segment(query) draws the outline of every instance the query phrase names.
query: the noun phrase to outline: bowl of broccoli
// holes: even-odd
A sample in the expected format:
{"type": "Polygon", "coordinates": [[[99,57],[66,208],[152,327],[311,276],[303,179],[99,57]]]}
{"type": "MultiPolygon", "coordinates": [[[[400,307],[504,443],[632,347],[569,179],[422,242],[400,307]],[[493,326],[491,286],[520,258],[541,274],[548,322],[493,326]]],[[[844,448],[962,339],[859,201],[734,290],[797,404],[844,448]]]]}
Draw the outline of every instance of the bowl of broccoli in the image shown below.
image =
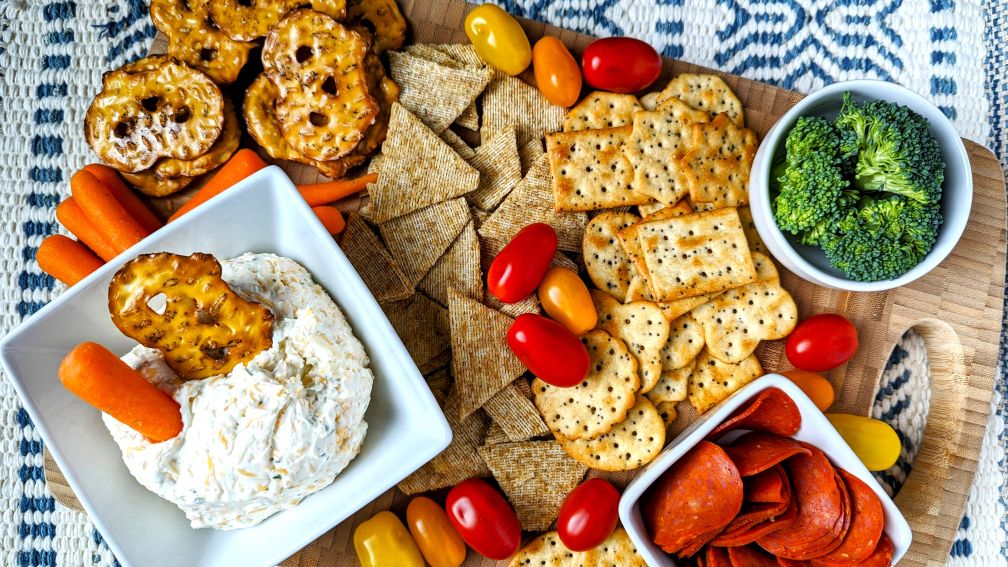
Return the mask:
{"type": "Polygon", "coordinates": [[[948,118],[934,105],[910,90],[882,81],[857,80],[830,85],[806,97],[779,120],[768,133],[757,152],[750,178],[750,200],[756,229],[775,257],[797,275],[820,285],[854,291],[877,291],[902,286],[926,274],[948,256],[958,241],[968,220],[972,199],[972,177],[966,149],[948,118]]]}

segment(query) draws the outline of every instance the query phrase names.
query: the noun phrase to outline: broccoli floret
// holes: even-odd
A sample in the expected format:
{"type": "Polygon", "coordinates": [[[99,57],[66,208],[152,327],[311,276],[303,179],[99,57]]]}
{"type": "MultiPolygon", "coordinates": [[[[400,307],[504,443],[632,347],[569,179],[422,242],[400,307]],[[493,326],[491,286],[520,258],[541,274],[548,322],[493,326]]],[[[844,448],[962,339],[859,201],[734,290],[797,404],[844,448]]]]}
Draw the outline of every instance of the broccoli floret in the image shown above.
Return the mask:
{"type": "Polygon", "coordinates": [[[807,157],[814,154],[827,155],[839,166],[843,169],[849,167],[853,168],[856,156],[856,148],[850,142],[851,135],[845,136],[831,121],[818,117],[799,117],[789,133],[785,143],[786,149],[786,161],[788,166],[796,167],[801,165],[807,157]]]}
{"type": "Polygon", "coordinates": [[[829,231],[821,238],[820,243],[830,263],[850,278],[859,281],[876,281],[895,278],[905,273],[918,264],[934,245],[942,217],[937,203],[921,203],[896,194],[879,198],[865,197],[829,231]]]}
{"type": "Polygon", "coordinates": [[[853,184],[863,191],[880,191],[900,195],[922,203],[937,203],[940,199],[945,165],[943,161],[939,144],[932,134],[926,119],[905,106],[881,100],[855,103],[847,93],[840,113],[835,122],[841,136],[841,152],[846,155],[857,154],[853,184]]]}

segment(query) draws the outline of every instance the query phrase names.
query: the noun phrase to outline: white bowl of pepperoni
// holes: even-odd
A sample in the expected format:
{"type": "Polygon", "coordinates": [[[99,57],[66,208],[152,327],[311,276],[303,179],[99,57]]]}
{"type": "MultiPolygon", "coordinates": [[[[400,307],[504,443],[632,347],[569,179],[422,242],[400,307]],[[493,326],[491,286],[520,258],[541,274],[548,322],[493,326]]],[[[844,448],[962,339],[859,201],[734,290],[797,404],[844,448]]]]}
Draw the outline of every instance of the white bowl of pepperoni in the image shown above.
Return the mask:
{"type": "Polygon", "coordinates": [[[684,431],[624,490],[619,509],[621,520],[642,556],[653,566],[670,567],[689,564],[762,566],[767,565],[829,567],[848,565],[885,566],[896,564],[909,548],[913,533],[894,503],[816,406],[794,383],[781,375],[769,374],[742,388],[684,431]]]}

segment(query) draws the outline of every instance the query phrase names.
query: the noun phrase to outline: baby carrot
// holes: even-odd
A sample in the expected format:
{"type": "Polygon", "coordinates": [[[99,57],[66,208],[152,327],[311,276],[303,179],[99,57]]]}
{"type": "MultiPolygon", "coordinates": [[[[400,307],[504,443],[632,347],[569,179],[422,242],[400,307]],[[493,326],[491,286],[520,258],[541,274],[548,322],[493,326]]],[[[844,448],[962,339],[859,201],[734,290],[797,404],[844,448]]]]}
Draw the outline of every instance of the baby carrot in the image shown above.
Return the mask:
{"type": "Polygon", "coordinates": [[[247,149],[240,149],[217,172],[209,181],[194,194],[190,200],[169,217],[168,222],[172,222],[240,181],[267,166],[254,151],[247,149]]]}
{"type": "Polygon", "coordinates": [[[132,428],[152,442],[160,442],[173,438],[181,432],[183,426],[179,403],[144,379],[140,373],[130,367],[102,345],[92,342],[84,342],[72,349],[61,362],[58,372],[59,378],[65,387],[84,401],[132,428]]]}
{"type": "Polygon", "coordinates": [[[132,246],[150,234],[126,210],[113,195],[111,191],[90,172],[81,170],[71,177],[71,188],[72,196],[95,228],[99,230],[110,244],[120,253],[132,246]]]}
{"type": "Polygon", "coordinates": [[[344,179],[318,183],[297,185],[298,189],[305,200],[311,206],[318,206],[334,202],[364,190],[368,185],[377,181],[377,173],[372,173],[351,179],[344,179]]]}
{"type": "Polygon", "coordinates": [[[106,238],[89,220],[74,198],[70,197],[59,204],[56,209],[56,218],[62,225],[96,254],[106,262],[112,260],[118,253],[116,249],[106,238]]]}
{"type": "Polygon", "coordinates": [[[36,255],[36,260],[43,271],[66,284],[71,286],[102,266],[103,262],[94,253],[81,243],[59,234],[46,237],[39,246],[36,255]]]}
{"type": "Polygon", "coordinates": [[[337,235],[343,231],[345,227],[345,220],[340,212],[337,208],[330,206],[317,206],[312,208],[313,210],[329,233],[333,235],[337,235]]]}
{"type": "MultiPolygon", "coordinates": [[[[154,232],[164,225],[158,218],[124,182],[116,170],[105,165],[96,163],[88,165],[82,169],[91,173],[108,188],[115,198],[131,216],[147,231],[154,232]]],[[[71,186],[74,183],[71,178],[71,186]]]]}

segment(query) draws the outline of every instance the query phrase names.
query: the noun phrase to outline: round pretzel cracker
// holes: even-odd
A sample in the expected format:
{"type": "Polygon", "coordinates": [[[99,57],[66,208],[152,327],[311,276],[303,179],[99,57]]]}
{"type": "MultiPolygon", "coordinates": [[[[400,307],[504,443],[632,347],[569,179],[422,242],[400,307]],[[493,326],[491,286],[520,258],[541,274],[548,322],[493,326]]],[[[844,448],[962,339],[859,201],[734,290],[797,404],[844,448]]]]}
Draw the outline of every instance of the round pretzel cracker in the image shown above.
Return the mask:
{"type": "Polygon", "coordinates": [[[265,75],[260,75],[247,90],[243,108],[244,117],[248,132],[270,158],[277,160],[285,160],[315,167],[325,176],[335,179],[343,177],[348,169],[363,162],[363,156],[350,155],[331,161],[318,161],[305,156],[290,146],[284,138],[275,115],[276,87],[265,75]]]}
{"type": "Polygon", "coordinates": [[[215,21],[210,15],[211,5],[218,3],[207,0],[150,0],[150,16],[156,28],[169,39],[168,52],[193,67],[203,71],[219,84],[229,84],[234,82],[247,61],[250,52],[254,45],[248,42],[234,40],[214,25],[215,21]]]}
{"type": "Polygon", "coordinates": [[[96,155],[109,165],[125,172],[137,172],[150,168],[159,158],[193,159],[207,152],[220,135],[224,121],[223,96],[218,86],[205,74],[171,58],[158,58],[163,63],[156,68],[134,72],[121,69],[107,73],[103,78],[103,88],[92,101],[85,118],[84,130],[86,140],[96,155]]]}
{"type": "Polygon", "coordinates": [[[364,62],[369,46],[362,36],[346,28],[327,15],[316,11],[303,9],[292,12],[271,29],[265,40],[262,56],[265,73],[277,87],[279,94],[276,104],[276,115],[285,139],[294,148],[309,158],[322,161],[333,160],[350,153],[361,141],[365,132],[374,122],[379,110],[378,104],[368,91],[364,62]]]}
{"type": "Polygon", "coordinates": [[[395,0],[347,0],[347,20],[367,27],[374,37],[371,49],[377,54],[381,54],[388,50],[398,50],[405,41],[407,29],[406,21],[403,17],[395,0]]]}
{"type": "Polygon", "coordinates": [[[221,277],[222,270],[219,262],[209,254],[196,253],[189,256],[161,252],[139,256],[126,263],[115,275],[109,285],[108,300],[113,322],[123,333],[144,345],[162,351],[167,364],[184,379],[196,379],[225,374],[239,364],[248,362],[272,345],[273,313],[266,307],[238,296],[221,277]],[[150,302],[163,294],[165,306],[158,312],[150,302]]]}
{"type": "Polygon", "coordinates": [[[224,120],[223,129],[218,138],[206,153],[191,160],[181,160],[173,158],[162,159],[154,167],[154,171],[159,178],[166,179],[181,177],[195,177],[209,172],[224,164],[238,149],[241,137],[241,129],[233,103],[228,99],[224,99],[224,120]]]}
{"type": "Polygon", "coordinates": [[[137,190],[142,193],[151,197],[165,197],[176,193],[189,186],[195,178],[182,176],[170,178],[161,178],[153,168],[141,172],[133,173],[121,172],[122,177],[137,190]]]}
{"type": "MultiPolygon", "coordinates": [[[[306,4],[303,0],[216,0],[210,3],[210,13],[215,24],[232,39],[240,41],[251,41],[265,36],[273,25],[280,21],[289,12],[306,4]]],[[[309,3],[312,9],[322,12],[337,20],[342,20],[346,14],[346,0],[317,0],[309,3]]]]}

